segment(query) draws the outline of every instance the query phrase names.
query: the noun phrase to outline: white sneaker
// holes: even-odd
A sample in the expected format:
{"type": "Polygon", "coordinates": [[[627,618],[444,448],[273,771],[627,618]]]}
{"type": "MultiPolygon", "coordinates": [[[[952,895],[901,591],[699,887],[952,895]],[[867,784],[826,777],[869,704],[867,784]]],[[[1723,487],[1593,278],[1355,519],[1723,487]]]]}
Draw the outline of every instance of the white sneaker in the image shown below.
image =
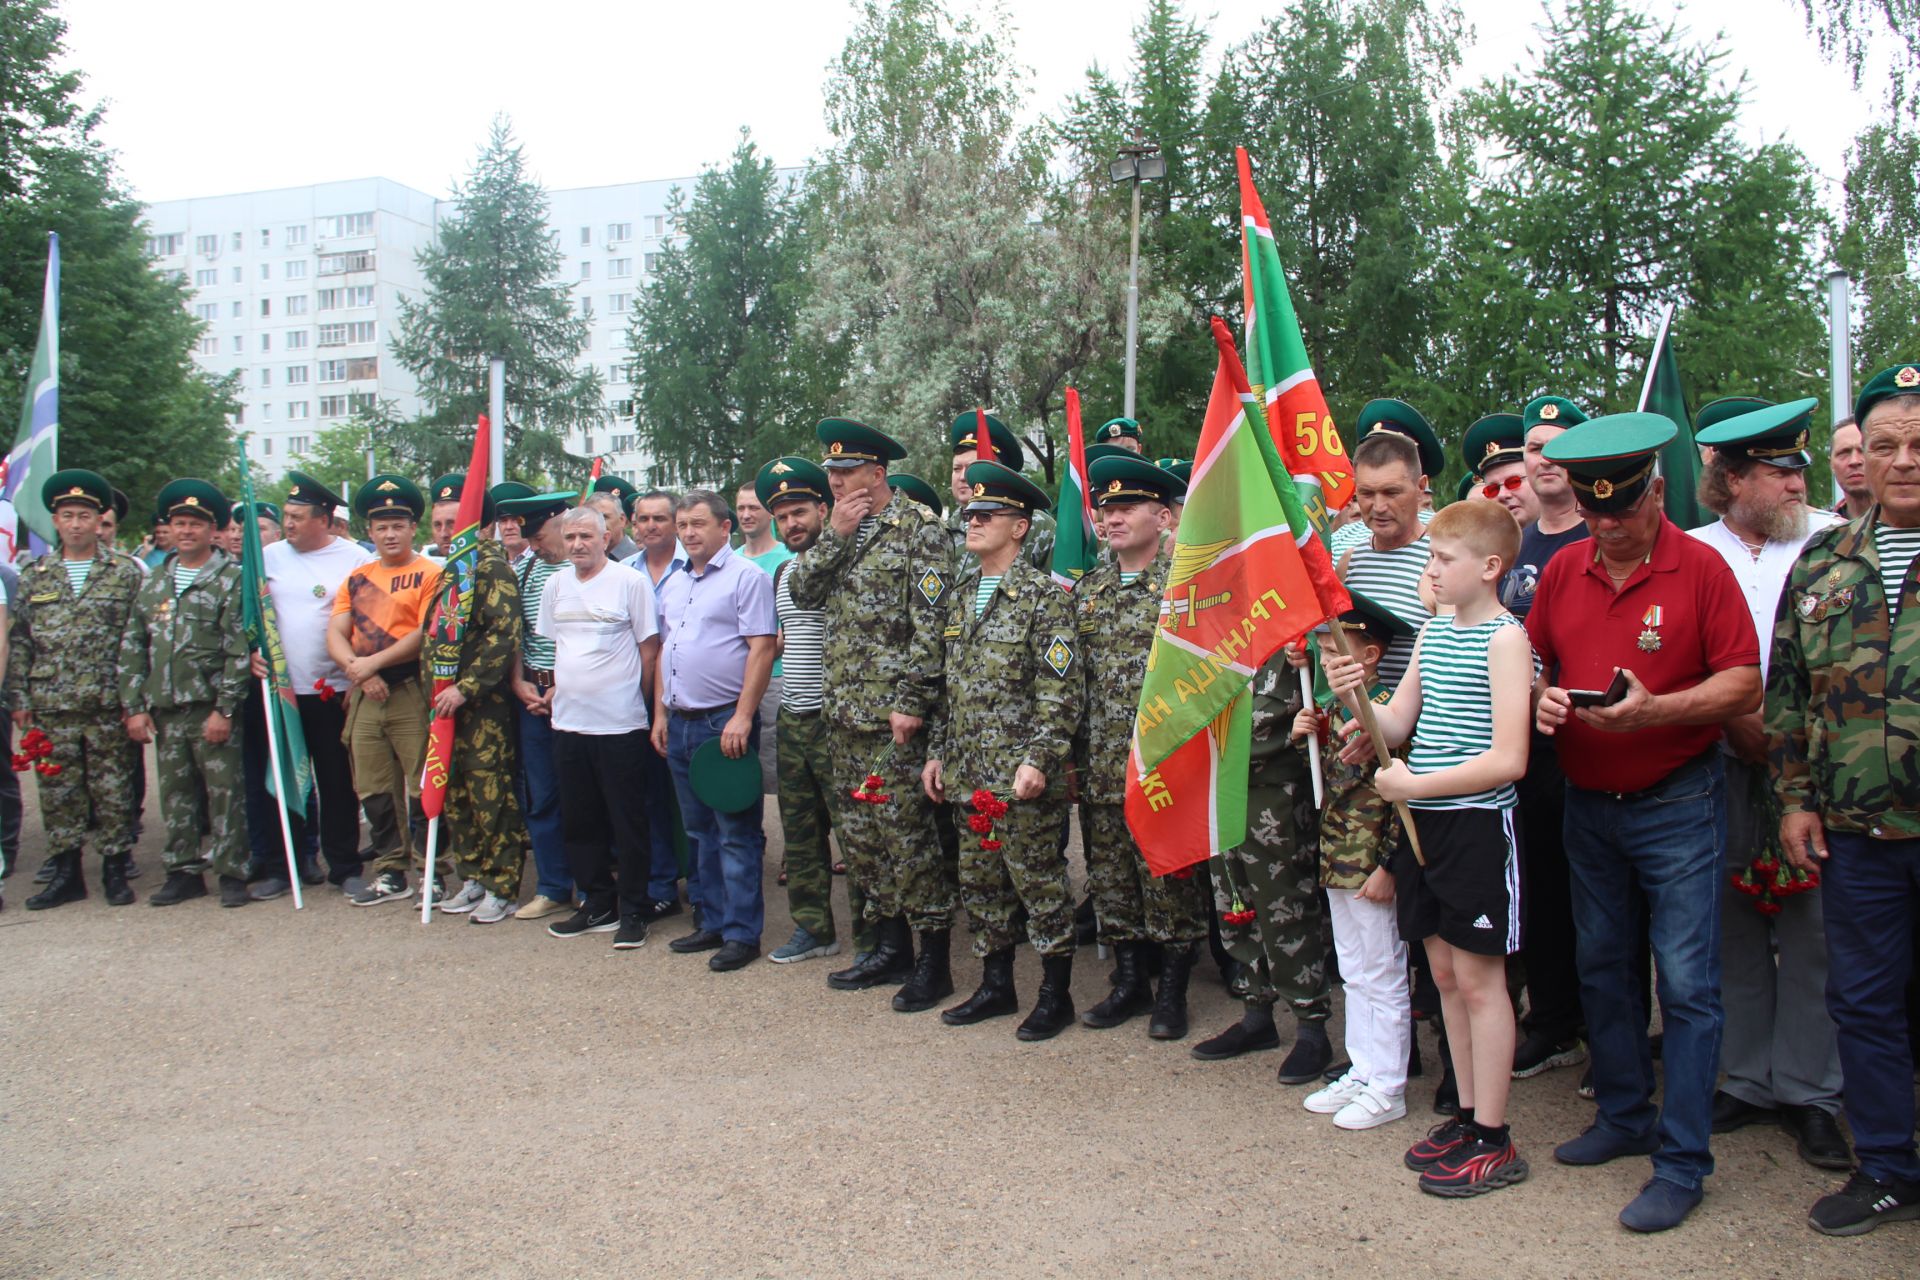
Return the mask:
{"type": "Polygon", "coordinates": [[[1362,1086],[1359,1092],[1333,1116],[1334,1126],[1349,1130],[1365,1130],[1402,1119],[1408,1114],[1404,1095],[1390,1096],[1381,1093],[1368,1086],[1362,1086]]]}
{"type": "Polygon", "coordinates": [[[1338,1080],[1307,1096],[1302,1104],[1305,1109],[1316,1114],[1335,1114],[1348,1104],[1367,1086],[1350,1071],[1338,1080]]]}
{"type": "Polygon", "coordinates": [[[477,905],[461,909],[471,911],[470,924],[489,924],[503,921],[515,915],[516,911],[516,903],[487,891],[477,905]]]}
{"type": "Polygon", "coordinates": [[[450,914],[461,914],[473,911],[486,895],[486,891],[474,880],[468,878],[457,893],[439,903],[439,911],[450,914]]]}

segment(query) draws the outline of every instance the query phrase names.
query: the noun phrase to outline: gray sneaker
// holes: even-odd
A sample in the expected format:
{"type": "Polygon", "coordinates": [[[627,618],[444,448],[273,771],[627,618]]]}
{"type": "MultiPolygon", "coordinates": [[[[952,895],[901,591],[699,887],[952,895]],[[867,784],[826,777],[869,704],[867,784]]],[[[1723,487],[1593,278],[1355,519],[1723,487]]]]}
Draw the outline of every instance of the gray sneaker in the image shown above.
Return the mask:
{"type": "Polygon", "coordinates": [[[248,897],[254,901],[266,901],[276,899],[290,892],[290,883],[283,877],[270,877],[253,883],[248,889],[248,897]]]}
{"type": "Polygon", "coordinates": [[[341,893],[350,900],[365,890],[369,882],[366,877],[359,875],[354,875],[348,877],[340,886],[341,893]]]}
{"type": "MultiPolygon", "coordinates": [[[[516,903],[490,892],[484,892],[482,899],[478,904],[469,908],[461,908],[471,912],[470,923],[480,925],[496,923],[512,917],[516,910],[516,903]]],[[[443,907],[443,911],[449,908],[443,907]]]]}
{"type": "Polygon", "coordinates": [[[354,906],[368,906],[391,900],[404,899],[412,896],[414,890],[403,874],[391,871],[383,873],[367,883],[363,889],[350,899],[354,906]]]}
{"type": "Polygon", "coordinates": [[[787,964],[815,958],[832,956],[839,953],[841,944],[836,940],[822,942],[803,927],[796,927],[789,941],[769,954],[768,959],[773,963],[787,964]]]}
{"type": "Polygon", "coordinates": [[[451,914],[462,914],[474,911],[488,894],[475,880],[467,879],[458,892],[438,904],[440,912],[451,914]]]}

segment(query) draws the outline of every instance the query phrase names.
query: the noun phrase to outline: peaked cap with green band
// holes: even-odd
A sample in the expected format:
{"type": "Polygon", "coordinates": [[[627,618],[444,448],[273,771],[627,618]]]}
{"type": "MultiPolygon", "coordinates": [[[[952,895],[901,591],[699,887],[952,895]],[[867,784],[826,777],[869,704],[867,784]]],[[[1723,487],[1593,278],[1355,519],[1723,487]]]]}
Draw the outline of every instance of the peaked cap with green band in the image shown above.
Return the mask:
{"type": "MultiPolygon", "coordinates": [[[[1009,428],[992,414],[986,414],[986,420],[995,458],[1016,470],[1024,468],[1024,451],[1017,438],[1009,428]]],[[[949,430],[949,437],[953,452],[977,451],[977,427],[976,412],[968,411],[956,417],[949,430]]]]}
{"type": "Polygon", "coordinates": [[[817,424],[816,435],[823,447],[824,453],[821,465],[829,469],[851,467],[868,464],[881,464],[903,460],[907,455],[905,449],[889,435],[865,424],[842,418],[827,418],[817,424]]]}
{"type": "Polygon", "coordinates": [[[1663,415],[1637,412],[1601,416],[1584,422],[1546,443],[1543,456],[1566,471],[1580,508],[1609,515],[1633,508],[1651,484],[1660,450],[1678,434],[1676,423],[1663,415]]]}
{"type": "MultiPolygon", "coordinates": [[[[504,498],[497,503],[500,518],[517,520],[521,525],[523,537],[532,539],[546,522],[568,510],[579,495],[572,491],[554,491],[545,493],[534,493],[504,498]]],[[[518,485],[530,490],[530,486],[518,485]]]]}
{"type": "Polygon", "coordinates": [[[112,489],[112,508],[118,521],[124,521],[130,509],[130,500],[128,496],[116,487],[112,489]]]}
{"type": "Polygon", "coordinates": [[[1755,396],[1726,396],[1712,401],[1700,407],[1693,416],[1693,429],[1698,440],[1699,433],[1710,430],[1724,422],[1757,410],[1771,407],[1774,402],[1755,396]]]}
{"type": "Polygon", "coordinates": [[[808,500],[832,504],[832,495],[826,472],[812,461],[796,456],[783,456],[766,463],[756,476],[754,488],[761,505],[771,513],[779,502],[794,500],[808,500]]]}
{"type": "MultiPolygon", "coordinates": [[[[459,501],[463,495],[466,478],[466,472],[446,473],[432,482],[431,495],[434,504],[459,501]]],[[[479,524],[486,525],[493,524],[497,516],[495,501],[490,494],[483,496],[479,524]]]]}
{"type": "Polygon", "coordinates": [[[638,488],[633,481],[625,477],[611,474],[604,474],[593,480],[589,493],[610,493],[625,507],[631,495],[637,492],[638,488]]]}
{"type": "Polygon", "coordinates": [[[330,511],[347,504],[346,500],[310,475],[296,470],[290,470],[287,474],[288,489],[284,500],[287,505],[306,505],[330,511]]]}
{"type": "Polygon", "coordinates": [[[1478,474],[1470,471],[1462,476],[1458,484],[1455,501],[1465,501],[1479,482],[1478,474]]]}
{"type": "Polygon", "coordinates": [[[1464,460],[1475,476],[1482,476],[1491,467],[1513,462],[1524,462],[1524,429],[1521,414],[1498,412],[1483,416],[1471,425],[1463,438],[1462,445],[1464,460]]]}
{"type": "Polygon", "coordinates": [[[1008,510],[1027,515],[1051,509],[1051,502],[1040,488],[1021,474],[999,463],[977,461],[966,468],[964,479],[970,490],[971,496],[962,509],[964,513],[1008,510]]]}
{"type": "Polygon", "coordinates": [[[1526,405],[1521,414],[1523,434],[1536,426],[1543,425],[1564,428],[1570,428],[1588,421],[1588,416],[1572,401],[1563,396],[1548,394],[1534,398],[1526,405]]]}
{"type": "Polygon", "coordinates": [[[1855,422],[1864,429],[1867,416],[1873,407],[1882,401],[1896,396],[1920,395],[1920,363],[1907,363],[1887,368],[1872,377],[1861,390],[1856,400],[1853,413],[1855,422]]]}
{"type": "Polygon", "coordinates": [[[1414,635],[1414,629],[1398,615],[1356,590],[1347,588],[1353,608],[1341,613],[1338,620],[1342,628],[1350,631],[1361,630],[1384,634],[1389,638],[1414,635]]]}
{"type": "Polygon", "coordinates": [[[104,512],[115,507],[115,491],[104,477],[93,471],[75,468],[58,471],[49,476],[42,486],[42,501],[49,514],[65,504],[78,504],[88,506],[96,512],[104,512]]]}
{"type": "Polygon", "coordinates": [[[1721,419],[1695,434],[1696,443],[1711,446],[1734,462],[1753,461],[1788,470],[1800,470],[1811,466],[1812,458],[1807,448],[1811,433],[1811,414],[1820,402],[1815,398],[1805,398],[1779,405],[1767,405],[1721,419]]]}
{"type": "Polygon", "coordinates": [[[1156,465],[1172,474],[1182,482],[1182,496],[1175,501],[1184,501],[1184,488],[1191,483],[1192,460],[1174,457],[1164,457],[1156,460],[1156,465]]]}
{"type": "Polygon", "coordinates": [[[425,496],[415,482],[401,475],[388,473],[373,476],[356,490],[352,505],[355,514],[366,520],[396,516],[419,522],[427,506],[425,496]]]}
{"type": "Polygon", "coordinates": [[[1095,442],[1109,442],[1123,438],[1140,440],[1142,433],[1139,423],[1134,418],[1121,416],[1111,419],[1095,431],[1094,436],[1095,442]]]}
{"type": "Polygon", "coordinates": [[[1105,457],[1088,465],[1092,501],[1095,507],[1149,501],[1170,505],[1185,500],[1187,485],[1173,471],[1131,454],[1115,457],[1105,457]]]}
{"type": "Polygon", "coordinates": [[[938,491],[924,479],[907,473],[898,473],[887,476],[889,486],[906,497],[927,507],[939,515],[945,515],[945,504],[938,491]]]}
{"type": "Polygon", "coordinates": [[[497,510],[503,510],[503,504],[509,500],[535,496],[536,492],[531,486],[521,482],[508,480],[490,487],[489,494],[494,501],[497,510]]]}
{"type": "Polygon", "coordinates": [[[159,491],[156,502],[158,519],[171,519],[178,515],[196,516],[211,522],[217,530],[227,526],[232,505],[215,486],[206,480],[195,478],[182,478],[171,481],[159,491]]]}
{"type": "Polygon", "coordinates": [[[1089,467],[1097,460],[1108,457],[1138,457],[1141,456],[1121,446],[1106,444],[1089,444],[1084,447],[1084,458],[1089,467]]]}
{"type": "Polygon", "coordinates": [[[1419,411],[1405,402],[1394,399],[1376,399],[1363,406],[1356,423],[1356,438],[1361,441],[1376,430],[1390,430],[1413,440],[1418,448],[1422,474],[1430,477],[1440,475],[1445,466],[1444,448],[1435,429],[1419,411]]]}
{"type": "MultiPolygon", "coordinates": [[[[255,517],[264,516],[270,519],[277,525],[283,523],[281,508],[272,503],[256,500],[253,504],[255,517]]],[[[243,517],[247,504],[243,502],[235,502],[232,507],[231,518],[236,521],[243,517]]]]}

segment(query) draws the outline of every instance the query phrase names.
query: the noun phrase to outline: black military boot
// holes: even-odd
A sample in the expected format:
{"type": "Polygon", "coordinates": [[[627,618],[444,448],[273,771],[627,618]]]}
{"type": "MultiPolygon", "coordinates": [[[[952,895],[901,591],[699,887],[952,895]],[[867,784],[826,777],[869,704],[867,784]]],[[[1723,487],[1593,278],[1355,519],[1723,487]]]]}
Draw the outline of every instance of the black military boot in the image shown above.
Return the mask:
{"type": "Polygon", "coordinates": [[[1080,1017],[1083,1025],[1095,1029],[1106,1029],[1121,1025],[1138,1015],[1148,1012],[1153,1006],[1153,993],[1141,962],[1143,946],[1135,942],[1122,942],[1115,945],[1116,964],[1110,993],[1080,1017]]]}
{"type": "Polygon", "coordinates": [[[60,855],[52,855],[45,859],[36,871],[33,883],[38,884],[45,884],[52,880],[58,868],[60,860],[60,855]]]}
{"type": "Polygon", "coordinates": [[[120,906],[132,904],[136,899],[127,882],[126,872],[131,859],[129,854],[124,853],[104,858],[102,870],[103,895],[109,905],[120,906]]]}
{"type": "Polygon", "coordinates": [[[984,961],[981,983],[975,992],[963,1003],[941,1013],[942,1022],[953,1026],[970,1025],[992,1017],[1005,1016],[1017,1012],[1018,1002],[1014,986],[1012,948],[989,952],[984,961]]]}
{"type": "Polygon", "coordinates": [[[1190,945],[1164,947],[1161,973],[1149,1027],[1149,1037],[1161,1040],[1178,1040],[1184,1038],[1189,1029],[1187,995],[1194,954],[1190,945]]]}
{"type": "Polygon", "coordinates": [[[161,889],[152,894],[149,899],[149,906],[163,907],[174,905],[192,899],[207,896],[207,889],[201,873],[176,870],[168,872],[166,880],[161,889]]]}
{"type": "Polygon", "coordinates": [[[1278,1082],[1287,1085],[1299,1085],[1318,1082],[1332,1058],[1332,1050],[1324,1021],[1298,1021],[1295,1044],[1278,1070],[1278,1082]]]}
{"type": "Polygon", "coordinates": [[[879,943],[866,960],[828,976],[828,984],[836,990],[863,990],[882,985],[905,983],[912,975],[913,965],[912,934],[904,917],[885,917],[878,923],[879,943]]]}
{"type": "Polygon", "coordinates": [[[1052,1038],[1075,1021],[1075,1010],[1070,991],[1073,954],[1042,956],[1043,977],[1033,1010],[1017,1029],[1016,1034],[1019,1040],[1033,1042],[1052,1038]]]}
{"type": "Polygon", "coordinates": [[[247,883],[244,877],[226,876],[222,874],[219,878],[220,898],[220,905],[225,908],[234,908],[247,906],[251,900],[247,890],[247,883]]]}
{"type": "Polygon", "coordinates": [[[950,929],[926,930],[919,935],[920,951],[918,960],[907,982],[893,998],[892,1005],[897,1012],[909,1013],[924,1011],[954,993],[950,964],[950,929]]]}
{"type": "Polygon", "coordinates": [[[88,896],[81,867],[81,854],[76,851],[58,854],[52,860],[54,869],[43,890],[27,899],[25,905],[29,911],[48,909],[83,900],[88,896]]]}

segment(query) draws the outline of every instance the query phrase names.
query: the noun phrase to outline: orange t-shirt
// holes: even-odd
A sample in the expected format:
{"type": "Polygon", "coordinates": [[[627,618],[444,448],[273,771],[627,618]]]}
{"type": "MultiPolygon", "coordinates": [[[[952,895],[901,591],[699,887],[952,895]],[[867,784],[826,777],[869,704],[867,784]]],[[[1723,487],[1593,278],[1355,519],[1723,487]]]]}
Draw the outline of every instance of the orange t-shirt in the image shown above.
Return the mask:
{"type": "Polygon", "coordinates": [[[437,594],[442,572],[440,564],[418,554],[406,564],[395,568],[377,560],[354,569],[342,584],[336,596],[333,614],[351,614],[350,642],[355,656],[365,657],[388,648],[408,634],[419,629],[437,594]]]}

